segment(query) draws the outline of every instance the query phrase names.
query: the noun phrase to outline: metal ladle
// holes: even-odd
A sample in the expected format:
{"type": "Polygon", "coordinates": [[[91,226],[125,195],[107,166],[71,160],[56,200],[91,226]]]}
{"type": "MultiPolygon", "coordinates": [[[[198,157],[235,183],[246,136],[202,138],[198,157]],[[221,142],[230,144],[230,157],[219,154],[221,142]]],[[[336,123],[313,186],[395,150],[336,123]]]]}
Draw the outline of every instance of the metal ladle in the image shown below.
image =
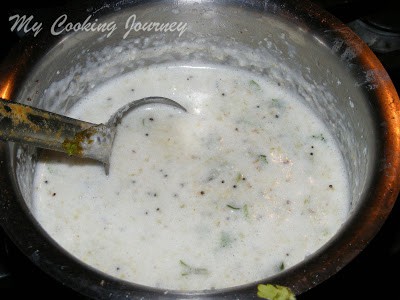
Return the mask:
{"type": "Polygon", "coordinates": [[[57,114],[30,106],[18,103],[0,99],[0,139],[4,141],[9,141],[32,145],[38,147],[66,153],[72,156],[84,157],[94,159],[104,164],[106,174],[108,175],[109,171],[109,161],[111,154],[113,141],[117,130],[117,126],[120,122],[124,115],[130,111],[145,105],[154,104],[165,104],[186,111],[184,107],[170,99],[162,97],[148,97],[133,101],[125,105],[116,111],[105,124],[95,124],[57,114]]]}

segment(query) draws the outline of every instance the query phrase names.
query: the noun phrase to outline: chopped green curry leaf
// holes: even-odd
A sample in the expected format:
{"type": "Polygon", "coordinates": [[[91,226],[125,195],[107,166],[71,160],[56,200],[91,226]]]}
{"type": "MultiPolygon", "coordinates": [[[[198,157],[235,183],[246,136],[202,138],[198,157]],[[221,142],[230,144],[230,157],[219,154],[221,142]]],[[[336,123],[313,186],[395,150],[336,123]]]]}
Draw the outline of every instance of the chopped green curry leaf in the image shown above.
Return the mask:
{"type": "Polygon", "coordinates": [[[264,285],[265,284],[260,284],[259,283],[258,288],[257,296],[260,298],[271,300],[295,300],[296,298],[293,292],[288,288],[283,286],[277,285],[268,284],[264,285]]]}
{"type": "Polygon", "coordinates": [[[240,210],[240,207],[236,207],[228,204],[227,207],[232,209],[235,210],[240,210]]]}
{"type": "Polygon", "coordinates": [[[277,109],[281,109],[283,108],[283,104],[282,101],[278,100],[280,99],[273,98],[271,99],[272,103],[272,107],[277,109]]]}
{"type": "Polygon", "coordinates": [[[183,270],[181,274],[181,276],[196,275],[208,275],[209,273],[209,271],[205,268],[201,268],[193,267],[184,262],[185,261],[179,260],[180,264],[183,268],[183,270]]]}
{"type": "Polygon", "coordinates": [[[249,219],[250,215],[249,214],[248,206],[246,203],[243,207],[243,212],[246,219],[249,219]]]}
{"type": "Polygon", "coordinates": [[[312,135],[312,138],[325,142],[326,142],[326,140],[322,133],[321,133],[317,135],[312,135]]]}
{"type": "Polygon", "coordinates": [[[244,177],[242,173],[238,173],[238,175],[236,177],[236,182],[241,182],[239,181],[243,180],[244,177]]]}
{"type": "Polygon", "coordinates": [[[261,90],[261,88],[259,84],[255,81],[254,80],[250,80],[249,83],[250,87],[255,90],[261,90]]]}
{"type": "Polygon", "coordinates": [[[284,262],[282,262],[279,267],[280,271],[283,271],[285,269],[285,265],[284,262]]]}
{"type": "Polygon", "coordinates": [[[229,247],[232,243],[234,241],[230,234],[228,232],[224,232],[224,230],[221,234],[220,239],[220,245],[222,248],[229,247]]]}
{"type": "Polygon", "coordinates": [[[267,156],[265,155],[259,155],[258,158],[260,161],[266,164],[268,164],[267,156]]]}

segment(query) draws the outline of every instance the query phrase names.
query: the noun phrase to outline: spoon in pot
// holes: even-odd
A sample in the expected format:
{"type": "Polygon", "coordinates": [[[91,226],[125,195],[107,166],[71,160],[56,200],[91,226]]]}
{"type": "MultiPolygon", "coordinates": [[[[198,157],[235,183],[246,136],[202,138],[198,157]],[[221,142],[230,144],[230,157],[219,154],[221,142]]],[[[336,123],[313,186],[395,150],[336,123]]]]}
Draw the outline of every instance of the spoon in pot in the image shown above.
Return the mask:
{"type": "Polygon", "coordinates": [[[30,106],[5,100],[0,98],[0,140],[16,142],[33,145],[34,146],[66,153],[71,156],[86,157],[102,162],[104,164],[106,176],[109,172],[109,161],[112,150],[112,146],[118,125],[125,114],[144,105],[155,104],[161,104],[171,106],[186,112],[186,109],[178,103],[170,99],[162,97],[148,97],[133,101],[125,105],[116,111],[105,124],[95,124],[57,114],[30,106]]]}

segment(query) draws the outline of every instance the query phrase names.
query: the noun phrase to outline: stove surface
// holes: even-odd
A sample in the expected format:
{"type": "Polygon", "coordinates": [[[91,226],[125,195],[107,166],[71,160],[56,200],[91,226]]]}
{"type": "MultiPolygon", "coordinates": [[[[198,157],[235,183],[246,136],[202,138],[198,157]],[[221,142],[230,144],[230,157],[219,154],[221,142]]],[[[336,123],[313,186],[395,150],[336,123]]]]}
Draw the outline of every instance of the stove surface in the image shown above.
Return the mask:
{"type": "MultiPolygon", "coordinates": [[[[323,283],[296,298],[300,300],[321,299],[383,299],[394,299],[399,298],[397,289],[398,279],[397,271],[400,270],[400,203],[398,200],[394,208],[381,230],[364,251],[338,273],[323,283]]],[[[315,2],[336,16],[351,27],[370,47],[380,60],[389,74],[398,91],[400,91],[400,14],[389,1],[373,1],[374,5],[367,5],[365,1],[349,0],[315,0],[315,2]]],[[[29,289],[30,296],[63,296],[73,299],[87,299],[51,278],[34,265],[19,251],[2,231],[0,226],[0,289],[10,288],[16,291],[29,289]]],[[[51,6],[35,0],[35,5],[27,5],[14,0],[12,5],[13,9],[4,7],[0,13],[0,29],[2,36],[2,42],[0,48],[0,59],[2,60],[11,48],[21,37],[11,33],[8,18],[11,12],[15,12],[15,7],[20,11],[45,9],[64,5],[68,1],[54,1],[51,6]]],[[[9,299],[14,298],[13,294],[0,291],[0,299],[9,299]]]]}

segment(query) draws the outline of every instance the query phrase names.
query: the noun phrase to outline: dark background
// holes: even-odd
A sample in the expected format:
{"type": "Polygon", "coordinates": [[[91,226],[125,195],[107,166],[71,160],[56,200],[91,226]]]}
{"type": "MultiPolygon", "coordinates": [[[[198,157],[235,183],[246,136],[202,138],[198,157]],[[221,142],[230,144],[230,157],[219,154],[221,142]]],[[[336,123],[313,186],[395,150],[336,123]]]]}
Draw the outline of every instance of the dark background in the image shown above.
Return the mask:
{"type": "MultiPolygon", "coordinates": [[[[310,291],[298,296],[298,300],[326,299],[400,299],[400,292],[398,288],[400,279],[398,272],[400,268],[400,202],[398,201],[388,219],[379,233],[360,255],[343,269],[331,278],[310,291]]],[[[46,275],[19,252],[12,243],[2,232],[0,226],[0,299],[13,299],[18,294],[28,292],[30,297],[45,296],[65,297],[71,299],[86,299],[70,290],[46,275]]],[[[394,2],[390,1],[326,0],[315,0],[315,2],[348,24],[357,20],[362,20],[383,32],[383,39],[389,35],[391,39],[395,36],[400,42],[400,11],[394,6],[394,2]]],[[[41,21],[41,17],[58,9],[62,12],[63,6],[68,5],[68,1],[53,0],[50,4],[43,1],[33,1],[29,4],[24,4],[19,0],[15,0],[10,3],[2,4],[0,14],[0,32],[1,36],[0,49],[0,61],[4,59],[11,49],[22,37],[10,31],[11,25],[8,21],[8,17],[16,13],[30,14],[34,15],[37,21],[41,21]]],[[[400,91],[400,50],[388,42],[387,51],[374,51],[388,72],[398,91],[400,91]]],[[[82,1],[82,10],[85,6],[88,1],[82,1]]]]}

